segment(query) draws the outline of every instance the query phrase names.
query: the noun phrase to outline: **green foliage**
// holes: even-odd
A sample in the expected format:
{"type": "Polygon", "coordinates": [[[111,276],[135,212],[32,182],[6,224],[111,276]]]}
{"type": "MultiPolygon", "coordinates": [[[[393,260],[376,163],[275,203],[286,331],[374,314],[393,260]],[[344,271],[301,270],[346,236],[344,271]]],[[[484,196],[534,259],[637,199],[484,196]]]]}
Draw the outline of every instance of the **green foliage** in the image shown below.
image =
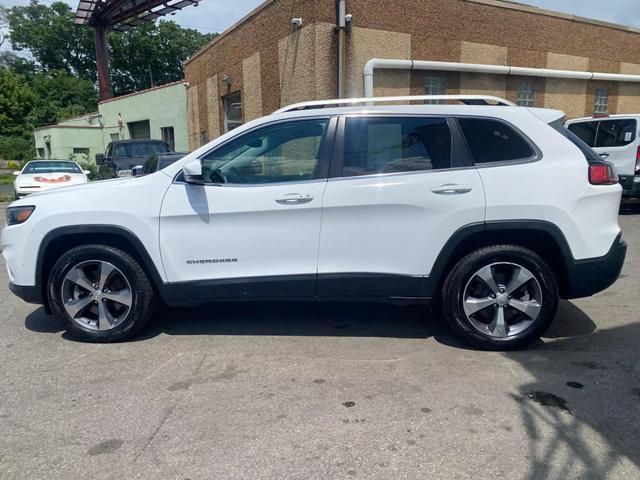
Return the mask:
{"type": "MultiPolygon", "coordinates": [[[[109,32],[108,37],[112,86],[115,96],[150,87],[152,77],[154,84],[162,84],[182,79],[184,61],[213,38],[216,34],[202,34],[196,30],[182,28],[172,21],[161,21],[157,23],[147,23],[126,32],[109,32]]],[[[14,49],[28,51],[45,74],[61,70],[92,82],[97,80],[92,28],[78,27],[73,24],[74,13],[66,3],[55,2],[48,6],[32,0],[27,6],[13,6],[6,15],[10,28],[10,36],[14,49]]]]}
{"type": "MultiPolygon", "coordinates": [[[[0,185],[5,185],[14,183],[15,177],[12,173],[9,174],[0,174],[0,185]]],[[[15,170],[17,169],[12,169],[15,170]]]]}
{"type": "Polygon", "coordinates": [[[4,136],[0,137],[0,156],[6,159],[11,159],[21,161],[34,159],[35,155],[35,148],[32,134],[27,136],[4,136]]]}
{"type": "Polygon", "coordinates": [[[29,113],[35,100],[33,92],[29,85],[25,82],[21,76],[15,74],[9,70],[4,68],[0,68],[0,137],[31,134],[29,126],[25,124],[24,119],[29,113]]]}
{"type": "Polygon", "coordinates": [[[95,180],[99,178],[99,166],[92,162],[88,160],[82,160],[78,162],[80,166],[83,170],[87,170],[91,173],[88,176],[89,180],[91,181],[95,180]]]}
{"type": "Polygon", "coordinates": [[[21,170],[23,165],[21,163],[12,160],[7,162],[7,169],[15,171],[17,170],[21,170]]]}

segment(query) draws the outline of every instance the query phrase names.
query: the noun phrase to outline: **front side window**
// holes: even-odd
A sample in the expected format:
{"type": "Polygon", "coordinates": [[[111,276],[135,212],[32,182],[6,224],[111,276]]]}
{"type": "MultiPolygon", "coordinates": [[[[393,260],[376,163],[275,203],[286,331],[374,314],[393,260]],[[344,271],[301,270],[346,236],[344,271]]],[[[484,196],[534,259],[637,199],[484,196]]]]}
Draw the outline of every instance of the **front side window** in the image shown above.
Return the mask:
{"type": "Polygon", "coordinates": [[[460,118],[458,121],[465,137],[471,154],[476,164],[482,164],[507,161],[527,160],[535,156],[533,149],[515,130],[506,124],[492,119],[468,118],[460,118]]]}
{"type": "Polygon", "coordinates": [[[320,157],[321,144],[325,136],[329,119],[314,119],[282,123],[264,127],[249,133],[214,150],[202,158],[204,179],[206,183],[227,184],[261,184],[313,180],[320,157]]]}
{"type": "Polygon", "coordinates": [[[535,99],[535,92],[534,87],[532,83],[527,82],[519,85],[517,92],[517,98],[516,102],[518,106],[529,107],[534,107],[535,99]]]}
{"type": "Polygon", "coordinates": [[[381,118],[354,117],[346,119],[345,139],[342,175],[346,177],[377,174],[432,170],[450,168],[451,164],[452,136],[446,120],[442,118],[423,118],[417,117],[395,118],[379,117],[381,118]]]}
{"type": "MultiPolygon", "coordinates": [[[[443,77],[428,76],[425,80],[425,95],[446,95],[446,79],[443,77]]],[[[443,104],[446,102],[443,100],[427,100],[424,104],[443,104]]]]}
{"type": "Polygon", "coordinates": [[[597,89],[596,92],[595,103],[594,114],[607,114],[609,110],[609,95],[608,90],[604,89],[597,89]]]}

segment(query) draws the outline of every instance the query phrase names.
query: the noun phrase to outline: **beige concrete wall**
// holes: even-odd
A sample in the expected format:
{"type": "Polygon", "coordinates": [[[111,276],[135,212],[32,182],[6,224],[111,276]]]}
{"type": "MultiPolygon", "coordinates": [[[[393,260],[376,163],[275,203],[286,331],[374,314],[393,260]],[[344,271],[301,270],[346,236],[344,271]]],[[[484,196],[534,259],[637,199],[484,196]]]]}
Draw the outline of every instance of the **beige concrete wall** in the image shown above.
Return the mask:
{"type": "Polygon", "coordinates": [[[200,146],[199,138],[200,128],[199,114],[198,93],[197,86],[190,86],[187,91],[187,113],[189,137],[189,146],[190,150],[194,150],[200,146]]]}
{"type": "Polygon", "coordinates": [[[221,134],[219,110],[220,106],[218,82],[218,77],[215,75],[207,79],[206,85],[207,97],[208,124],[207,128],[208,132],[209,140],[215,139],[221,134]]]}
{"type": "Polygon", "coordinates": [[[315,100],[316,86],[315,73],[316,69],[315,60],[315,45],[316,31],[315,26],[311,25],[296,30],[289,35],[279,40],[278,45],[279,69],[280,75],[281,105],[284,106],[295,103],[310,100],[315,100]]]}
{"type": "Polygon", "coordinates": [[[629,114],[633,113],[635,114],[640,113],[640,84],[628,83],[621,83],[618,88],[617,108],[615,113],[622,114],[629,114]]]}
{"type": "Polygon", "coordinates": [[[243,70],[243,85],[242,96],[244,121],[246,122],[262,117],[262,94],[260,58],[260,52],[256,53],[243,60],[242,66],[243,70]]]}
{"type": "Polygon", "coordinates": [[[335,98],[337,93],[336,74],[336,60],[337,50],[334,30],[336,25],[326,23],[320,23],[316,25],[315,37],[316,59],[315,71],[316,99],[330,99],[335,98]]]}
{"type": "Polygon", "coordinates": [[[589,59],[590,58],[549,52],[547,55],[547,68],[561,70],[565,70],[588,71],[589,59]]]}
{"type": "Polygon", "coordinates": [[[544,101],[544,107],[562,110],[566,113],[567,118],[585,117],[586,107],[587,82],[582,80],[561,79],[549,78],[546,81],[544,101]]]}
{"type": "MultiPolygon", "coordinates": [[[[346,97],[362,97],[364,92],[363,77],[364,66],[371,58],[411,59],[411,35],[401,33],[357,27],[353,27],[347,43],[346,82],[346,97]]],[[[378,70],[374,77],[374,96],[408,95],[410,91],[410,71],[388,71],[378,70]]]]}
{"type": "Polygon", "coordinates": [[[506,76],[500,75],[472,74],[462,74],[460,80],[460,94],[474,94],[491,95],[501,97],[505,97],[506,93],[506,76]]]}
{"type": "Polygon", "coordinates": [[[461,44],[461,63],[475,63],[482,64],[503,65],[507,65],[507,47],[492,45],[471,42],[463,41],[461,44]]]}

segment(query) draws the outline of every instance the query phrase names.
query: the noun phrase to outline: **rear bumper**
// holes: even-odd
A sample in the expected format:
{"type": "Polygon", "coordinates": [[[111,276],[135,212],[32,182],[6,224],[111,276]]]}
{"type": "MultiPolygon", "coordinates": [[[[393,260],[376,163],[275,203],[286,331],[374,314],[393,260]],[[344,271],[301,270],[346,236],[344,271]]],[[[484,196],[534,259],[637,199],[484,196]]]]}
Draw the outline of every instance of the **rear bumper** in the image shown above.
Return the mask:
{"type": "Polygon", "coordinates": [[[566,298],[571,299],[591,296],[608,288],[616,282],[620,275],[625,260],[627,249],[627,244],[622,238],[622,234],[620,233],[606,255],[598,258],[582,260],[574,260],[568,265],[569,287],[566,298]]]}
{"type": "Polygon", "coordinates": [[[38,286],[21,286],[10,283],[9,288],[12,293],[28,303],[38,304],[42,304],[43,300],[41,290],[38,286]]]}
{"type": "Polygon", "coordinates": [[[640,176],[627,175],[618,177],[623,188],[623,197],[627,197],[640,198],[640,176]]]}

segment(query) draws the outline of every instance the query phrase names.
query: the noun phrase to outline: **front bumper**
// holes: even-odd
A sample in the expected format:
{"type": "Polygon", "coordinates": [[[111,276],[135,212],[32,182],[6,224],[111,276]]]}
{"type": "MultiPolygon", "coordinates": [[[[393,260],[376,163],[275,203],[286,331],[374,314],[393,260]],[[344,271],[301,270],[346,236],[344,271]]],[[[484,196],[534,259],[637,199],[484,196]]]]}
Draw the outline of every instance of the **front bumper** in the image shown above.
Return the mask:
{"type": "Polygon", "coordinates": [[[43,304],[42,292],[38,286],[21,286],[10,283],[9,288],[12,293],[28,303],[37,304],[43,304]]]}
{"type": "Polygon", "coordinates": [[[619,181],[623,188],[623,197],[640,198],[640,176],[626,175],[619,177],[619,181]]]}
{"type": "Polygon", "coordinates": [[[627,249],[627,244],[622,238],[622,233],[620,233],[614,242],[608,253],[602,257],[592,259],[580,260],[572,260],[568,266],[569,288],[565,298],[571,299],[587,297],[591,296],[608,288],[616,282],[620,275],[625,260],[627,249]]]}

